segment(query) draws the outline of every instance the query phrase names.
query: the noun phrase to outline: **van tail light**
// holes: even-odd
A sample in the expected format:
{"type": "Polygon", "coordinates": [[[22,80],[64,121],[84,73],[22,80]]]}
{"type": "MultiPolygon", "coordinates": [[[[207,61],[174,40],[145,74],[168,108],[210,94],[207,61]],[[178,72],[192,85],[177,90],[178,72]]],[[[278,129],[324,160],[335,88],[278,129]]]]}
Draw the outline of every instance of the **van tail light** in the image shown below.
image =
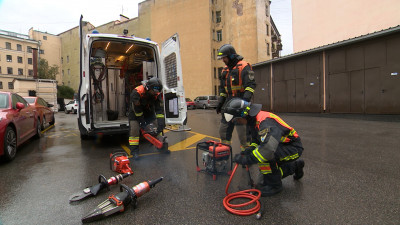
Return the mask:
{"type": "Polygon", "coordinates": [[[208,100],[208,105],[210,102],[210,100],[208,100]]]}
{"type": "Polygon", "coordinates": [[[78,104],[75,104],[75,106],[78,106],[78,104]]]}

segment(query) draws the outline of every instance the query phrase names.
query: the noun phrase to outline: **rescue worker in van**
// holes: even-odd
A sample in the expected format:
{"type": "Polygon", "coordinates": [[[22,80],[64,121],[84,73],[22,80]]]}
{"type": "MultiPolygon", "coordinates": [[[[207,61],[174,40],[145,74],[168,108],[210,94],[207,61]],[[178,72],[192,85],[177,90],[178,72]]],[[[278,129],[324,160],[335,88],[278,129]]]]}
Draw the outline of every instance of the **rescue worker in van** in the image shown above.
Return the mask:
{"type": "MultiPolygon", "coordinates": [[[[219,94],[220,92],[219,103],[216,110],[218,115],[224,109],[225,103],[229,101],[231,98],[236,97],[240,98],[247,102],[250,102],[254,92],[256,85],[251,65],[247,62],[243,60],[243,57],[237,54],[233,46],[229,44],[224,44],[218,51],[218,59],[222,59],[226,66],[223,69],[219,79],[220,79],[219,94]]],[[[235,125],[237,131],[242,151],[249,145],[250,138],[247,132],[245,120],[237,120],[236,123],[226,121],[222,115],[220,128],[219,130],[221,142],[225,144],[231,144],[232,135],[235,125]]]]}
{"type": "Polygon", "coordinates": [[[296,131],[275,114],[261,110],[261,104],[252,104],[243,100],[238,98],[234,98],[227,103],[223,114],[227,122],[240,118],[245,118],[251,128],[252,140],[251,146],[247,148],[242,152],[234,156],[234,161],[239,164],[244,165],[249,165],[258,163],[260,174],[256,187],[261,191],[262,196],[270,196],[279,193],[282,189],[282,183],[281,179],[294,174],[293,179],[298,180],[304,176],[303,168],[305,164],[303,160],[298,158],[302,155],[303,149],[301,139],[296,131]]]}
{"type": "Polygon", "coordinates": [[[161,82],[158,78],[154,77],[147,81],[143,84],[137,87],[131,92],[130,99],[129,126],[130,124],[129,141],[129,148],[134,159],[138,159],[139,150],[139,146],[140,128],[153,122],[156,120],[157,133],[161,133],[165,127],[164,113],[162,105],[162,99],[161,92],[163,87],[161,82]]]}

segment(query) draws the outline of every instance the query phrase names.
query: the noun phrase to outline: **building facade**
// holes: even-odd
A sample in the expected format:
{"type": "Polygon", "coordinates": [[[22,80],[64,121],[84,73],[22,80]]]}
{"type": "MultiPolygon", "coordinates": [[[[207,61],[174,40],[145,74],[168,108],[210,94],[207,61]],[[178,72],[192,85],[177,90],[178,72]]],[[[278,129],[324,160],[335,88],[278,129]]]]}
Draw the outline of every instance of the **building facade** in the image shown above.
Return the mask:
{"type": "MultiPolygon", "coordinates": [[[[96,27],[87,22],[84,29],[89,32],[95,29],[102,33],[122,34],[124,29],[128,30],[128,34],[143,38],[149,38],[160,44],[176,33],[179,33],[183,76],[186,97],[194,98],[200,95],[208,95],[217,94],[218,76],[224,65],[222,61],[217,60],[217,50],[224,44],[232,44],[240,55],[244,57],[249,63],[254,63],[267,60],[278,56],[281,49],[279,33],[273,23],[269,11],[269,0],[212,0],[208,1],[188,0],[147,0],[139,4],[138,18],[129,19],[121,15],[120,20],[115,21],[96,27]]],[[[58,35],[61,39],[62,77],[63,83],[77,90],[79,85],[79,26],[58,35]]]]}
{"type": "Polygon", "coordinates": [[[366,0],[353,0],[351,1],[345,0],[325,1],[315,0],[292,0],[292,18],[293,40],[293,46],[294,52],[298,52],[329,44],[341,41],[396,26],[400,24],[400,16],[397,15],[400,10],[400,1],[396,0],[384,0],[380,1],[366,0]]]}

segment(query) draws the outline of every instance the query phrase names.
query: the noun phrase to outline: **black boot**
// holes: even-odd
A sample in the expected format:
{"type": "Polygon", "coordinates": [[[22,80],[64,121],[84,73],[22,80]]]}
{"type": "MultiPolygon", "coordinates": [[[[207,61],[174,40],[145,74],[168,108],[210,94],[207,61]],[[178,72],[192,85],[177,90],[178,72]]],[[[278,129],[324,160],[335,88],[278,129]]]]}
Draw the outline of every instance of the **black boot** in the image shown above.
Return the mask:
{"type": "Polygon", "coordinates": [[[278,172],[278,171],[272,174],[261,175],[258,183],[255,188],[261,191],[261,195],[262,197],[271,196],[276,194],[282,191],[283,188],[281,178],[281,176],[278,172]]]}
{"type": "Polygon", "coordinates": [[[135,160],[139,160],[139,146],[137,145],[132,145],[128,148],[130,148],[131,154],[133,159],[135,160]]]}
{"type": "Polygon", "coordinates": [[[295,173],[293,177],[296,180],[298,180],[302,178],[304,174],[304,173],[303,169],[305,164],[304,161],[305,160],[299,159],[296,161],[295,162],[296,167],[295,169],[295,173]]]}

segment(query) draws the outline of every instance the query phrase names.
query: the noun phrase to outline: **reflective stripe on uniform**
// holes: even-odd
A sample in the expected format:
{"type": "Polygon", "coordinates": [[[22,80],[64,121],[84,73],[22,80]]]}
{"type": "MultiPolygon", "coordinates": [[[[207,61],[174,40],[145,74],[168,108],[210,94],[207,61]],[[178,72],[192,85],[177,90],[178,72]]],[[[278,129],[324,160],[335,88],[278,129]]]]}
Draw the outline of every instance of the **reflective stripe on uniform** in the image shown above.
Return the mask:
{"type": "Polygon", "coordinates": [[[129,137],[129,145],[139,145],[139,137],[129,137]]]}
{"type": "Polygon", "coordinates": [[[258,148],[257,148],[252,152],[255,157],[256,157],[258,161],[262,163],[267,161],[260,153],[258,148]]]}
{"type": "Polygon", "coordinates": [[[139,113],[136,113],[135,111],[135,116],[138,117],[142,116],[143,114],[143,112],[139,113]]]}
{"type": "Polygon", "coordinates": [[[259,168],[261,173],[264,174],[268,174],[272,173],[272,170],[270,166],[270,163],[258,163],[259,168]]]}
{"type": "Polygon", "coordinates": [[[156,118],[164,118],[164,115],[162,114],[156,114],[156,118]]]}
{"type": "Polygon", "coordinates": [[[297,152],[296,154],[284,157],[285,158],[280,158],[280,161],[287,161],[294,160],[298,158],[299,158],[299,156],[297,152]]]}
{"type": "Polygon", "coordinates": [[[249,91],[253,93],[254,93],[254,89],[251,88],[251,87],[247,87],[246,86],[245,91],[249,91]]]}
{"type": "Polygon", "coordinates": [[[256,148],[258,148],[258,144],[254,143],[251,143],[250,146],[252,146],[256,148]]]}
{"type": "Polygon", "coordinates": [[[223,93],[220,93],[220,96],[225,97],[227,97],[227,94],[223,93]]]}

